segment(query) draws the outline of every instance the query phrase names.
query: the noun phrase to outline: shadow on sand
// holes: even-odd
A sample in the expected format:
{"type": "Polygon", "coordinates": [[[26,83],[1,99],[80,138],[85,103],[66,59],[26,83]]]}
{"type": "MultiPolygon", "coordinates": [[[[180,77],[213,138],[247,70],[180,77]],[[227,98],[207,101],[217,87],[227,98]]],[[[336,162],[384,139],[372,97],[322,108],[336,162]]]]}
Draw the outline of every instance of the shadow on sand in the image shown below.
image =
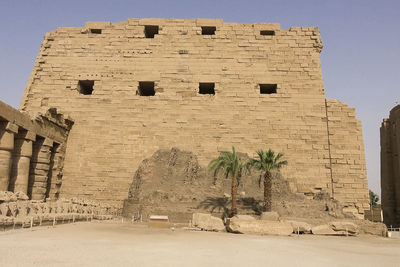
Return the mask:
{"type": "MultiPolygon", "coordinates": [[[[227,211],[230,207],[231,203],[231,199],[224,197],[208,197],[200,203],[197,208],[202,209],[206,209],[210,211],[211,213],[218,212],[223,212],[227,211]]],[[[252,210],[256,215],[260,215],[261,213],[261,207],[262,201],[256,199],[252,197],[249,197],[245,198],[238,198],[237,203],[239,210],[252,210]]]]}

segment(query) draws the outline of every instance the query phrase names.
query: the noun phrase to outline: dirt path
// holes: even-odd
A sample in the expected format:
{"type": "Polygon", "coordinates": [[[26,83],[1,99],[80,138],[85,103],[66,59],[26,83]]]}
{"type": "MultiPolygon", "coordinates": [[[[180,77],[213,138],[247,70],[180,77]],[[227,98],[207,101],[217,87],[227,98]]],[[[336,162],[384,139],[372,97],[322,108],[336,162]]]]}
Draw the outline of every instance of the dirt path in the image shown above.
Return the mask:
{"type": "Polygon", "coordinates": [[[224,233],[192,232],[181,230],[148,229],[147,227],[127,224],[104,222],[91,222],[64,225],[60,225],[54,228],[48,227],[0,232],[0,266],[180,266],[239,266],[243,267],[258,266],[400,266],[400,240],[382,238],[369,236],[357,237],[338,237],[298,236],[288,237],[237,235],[224,233]]]}

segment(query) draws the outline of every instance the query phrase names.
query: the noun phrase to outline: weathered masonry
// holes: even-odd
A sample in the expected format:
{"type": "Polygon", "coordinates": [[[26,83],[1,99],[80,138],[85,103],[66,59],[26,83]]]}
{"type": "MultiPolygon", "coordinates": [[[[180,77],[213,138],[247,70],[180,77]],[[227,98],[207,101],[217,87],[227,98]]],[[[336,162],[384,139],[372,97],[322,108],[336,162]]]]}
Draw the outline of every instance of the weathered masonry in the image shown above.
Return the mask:
{"type": "Polygon", "coordinates": [[[400,104],[391,110],[388,119],[384,119],[381,128],[381,191],[382,201],[381,199],[384,221],[387,226],[400,227],[400,159],[399,155],[400,151],[400,104]]]}
{"type": "Polygon", "coordinates": [[[296,27],[281,29],[279,24],[264,23],[250,24],[225,23],[217,19],[129,19],[121,23],[89,22],[82,28],[61,28],[46,34],[19,109],[32,114],[54,108],[75,121],[70,133],[65,156],[61,196],[68,197],[80,196],[120,204],[127,196],[132,177],[140,162],[159,149],[175,147],[198,154],[200,163],[205,165],[221,151],[230,150],[232,146],[251,155],[258,149],[270,148],[284,153],[290,165],[282,171],[293,191],[312,197],[318,193],[325,192],[345,204],[350,211],[361,214],[369,205],[361,124],[355,117],[355,110],[336,100],[325,99],[320,66],[320,54],[322,47],[319,30],[315,27],[296,27]]]}
{"type": "Polygon", "coordinates": [[[0,191],[22,192],[34,200],[54,199],[58,198],[62,180],[62,173],[65,148],[69,130],[72,125],[72,121],[68,120],[64,120],[63,116],[58,114],[55,109],[49,109],[46,114],[39,115],[33,120],[28,116],[1,102],[0,103],[0,191]]]}

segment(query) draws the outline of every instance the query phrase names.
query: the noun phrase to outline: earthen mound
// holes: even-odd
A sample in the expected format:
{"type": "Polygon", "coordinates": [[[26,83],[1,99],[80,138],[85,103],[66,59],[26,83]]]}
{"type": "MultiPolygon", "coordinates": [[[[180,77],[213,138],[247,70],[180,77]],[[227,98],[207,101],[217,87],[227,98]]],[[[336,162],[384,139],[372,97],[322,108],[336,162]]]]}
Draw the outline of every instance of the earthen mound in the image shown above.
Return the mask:
{"type": "MultiPolygon", "coordinates": [[[[160,214],[169,215],[172,221],[180,222],[189,221],[193,212],[205,212],[212,213],[217,216],[221,216],[227,208],[230,208],[230,197],[231,183],[230,179],[225,179],[221,175],[214,177],[213,173],[208,172],[206,166],[201,166],[198,161],[197,156],[191,152],[173,148],[169,150],[158,150],[149,158],[142,161],[134,175],[127,199],[124,204],[123,214],[129,218],[135,213],[141,213],[144,219],[150,214],[160,214]]],[[[273,178],[272,192],[273,210],[277,211],[283,217],[305,218],[309,220],[325,221],[335,217],[343,217],[338,205],[325,197],[315,200],[306,199],[303,195],[292,193],[288,183],[276,172],[273,178]]],[[[254,170],[250,173],[242,175],[238,188],[238,204],[239,214],[259,215],[263,197],[263,190],[259,172],[254,170]]],[[[249,157],[242,153],[241,157],[245,160],[249,157]]]]}

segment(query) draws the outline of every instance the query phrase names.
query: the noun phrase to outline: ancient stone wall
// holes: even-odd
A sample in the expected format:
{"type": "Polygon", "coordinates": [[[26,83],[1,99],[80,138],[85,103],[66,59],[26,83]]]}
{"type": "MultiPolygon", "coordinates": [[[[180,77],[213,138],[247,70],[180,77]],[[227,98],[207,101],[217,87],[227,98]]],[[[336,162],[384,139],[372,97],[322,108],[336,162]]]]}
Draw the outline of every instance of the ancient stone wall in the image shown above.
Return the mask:
{"type": "Polygon", "coordinates": [[[330,147],[329,151],[330,155],[330,163],[332,167],[332,182],[333,186],[332,191],[334,198],[348,205],[347,209],[369,209],[369,197],[368,184],[366,178],[366,170],[361,122],[356,119],[354,109],[339,101],[334,99],[327,99],[328,134],[330,147]],[[350,204],[355,202],[355,207],[350,204]]]}
{"type": "Polygon", "coordinates": [[[365,207],[364,185],[366,181],[360,125],[345,107],[337,117],[342,121],[332,123],[339,135],[342,125],[344,130],[357,136],[348,138],[346,142],[331,140],[332,149],[352,150],[347,167],[331,160],[329,150],[327,115],[320,65],[321,38],[317,27],[294,27],[284,30],[277,24],[262,23],[258,24],[224,23],[220,20],[198,19],[130,19],[121,23],[90,22],[81,28],[61,28],[46,34],[19,109],[29,112],[35,112],[54,107],[74,119],[75,123],[70,133],[65,159],[63,183],[61,194],[66,197],[78,196],[118,203],[125,199],[134,173],[142,160],[152,155],[156,150],[174,147],[193,152],[199,156],[199,162],[205,165],[222,151],[233,147],[252,156],[256,150],[270,148],[283,153],[290,164],[281,171],[293,190],[311,197],[317,192],[332,192],[332,182],[340,184],[341,179],[354,179],[354,200],[347,191],[340,198],[359,207],[365,207]],[[353,150],[353,141],[360,147],[360,151],[353,150]]]}
{"type": "Polygon", "coordinates": [[[382,206],[384,223],[388,226],[396,227],[400,227],[400,159],[399,155],[400,147],[400,104],[391,110],[388,119],[384,119],[380,130],[381,138],[381,202],[382,206]]]}
{"type": "Polygon", "coordinates": [[[0,103],[0,191],[22,192],[24,194],[28,194],[29,198],[35,200],[43,200],[47,198],[54,199],[58,199],[62,175],[62,155],[65,150],[57,154],[56,151],[59,147],[65,147],[69,131],[73,123],[71,120],[65,119],[54,109],[50,109],[44,114],[39,114],[33,119],[27,115],[1,102],[0,103]],[[57,167],[54,172],[52,169],[55,163],[57,167]]]}

